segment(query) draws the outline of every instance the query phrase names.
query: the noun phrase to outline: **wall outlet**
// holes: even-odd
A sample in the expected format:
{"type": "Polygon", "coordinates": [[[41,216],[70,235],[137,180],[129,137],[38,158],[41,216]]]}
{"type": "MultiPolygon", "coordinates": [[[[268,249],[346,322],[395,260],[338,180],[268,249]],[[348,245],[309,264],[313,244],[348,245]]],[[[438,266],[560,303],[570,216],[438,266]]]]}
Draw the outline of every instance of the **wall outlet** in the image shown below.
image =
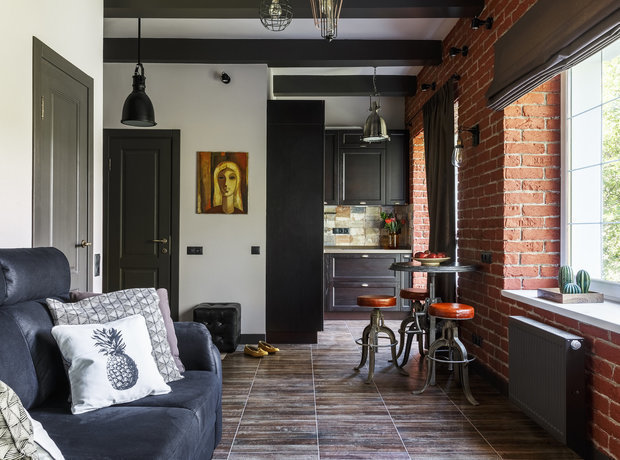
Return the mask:
{"type": "Polygon", "coordinates": [[[482,347],[483,339],[480,335],[473,333],[472,334],[472,340],[473,344],[478,346],[481,347],[482,347]]]}
{"type": "Polygon", "coordinates": [[[99,254],[95,254],[94,257],[94,276],[96,277],[100,276],[100,265],[101,255],[99,254]]]}
{"type": "Polygon", "coordinates": [[[251,254],[254,255],[260,255],[260,246],[251,246],[251,254]]]}
{"type": "Polygon", "coordinates": [[[349,234],[349,228],[333,228],[333,234],[349,234]]]}
{"type": "Polygon", "coordinates": [[[187,249],[187,254],[190,255],[202,255],[203,253],[203,247],[201,246],[188,246],[187,249]]]}
{"type": "Polygon", "coordinates": [[[481,251],[481,261],[482,263],[491,264],[492,262],[492,253],[487,251],[483,251],[482,253],[481,251]]]}

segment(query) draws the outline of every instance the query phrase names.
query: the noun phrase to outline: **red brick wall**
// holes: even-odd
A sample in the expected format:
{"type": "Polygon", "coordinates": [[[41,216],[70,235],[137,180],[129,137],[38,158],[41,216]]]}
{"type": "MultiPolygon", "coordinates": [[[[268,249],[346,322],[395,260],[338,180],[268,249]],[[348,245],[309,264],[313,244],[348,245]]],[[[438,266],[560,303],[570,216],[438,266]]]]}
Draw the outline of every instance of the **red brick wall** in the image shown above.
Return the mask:
{"type": "MultiPolygon", "coordinates": [[[[560,258],[560,81],[558,76],[500,112],[486,108],[485,93],[493,77],[494,43],[536,0],[488,0],[481,17],[494,16],[493,30],[471,30],[469,18],[460,20],[444,41],[443,64],[424,68],[418,76],[419,84],[435,82],[439,88],[456,72],[462,77],[457,83],[459,125],[467,127],[480,124],[481,142],[478,147],[471,147],[471,135],[463,133],[465,147],[463,164],[459,170],[458,234],[459,242],[458,258],[460,262],[479,263],[481,251],[491,251],[493,262],[478,272],[459,277],[459,299],[476,307],[476,317],[463,325],[463,337],[468,348],[484,366],[503,380],[508,381],[508,316],[519,314],[583,335],[587,343],[588,435],[597,449],[614,458],[620,458],[620,336],[502,297],[501,289],[530,289],[554,285],[560,258]],[[450,57],[448,51],[451,46],[470,46],[469,56],[450,57]],[[482,347],[474,346],[470,339],[473,331],[483,338],[482,347]]],[[[406,119],[411,121],[410,131],[413,142],[411,177],[414,227],[426,230],[414,233],[413,248],[425,248],[428,228],[423,226],[428,218],[426,207],[421,206],[422,197],[423,159],[421,106],[433,95],[429,90],[406,100],[406,119]]]]}
{"type": "MultiPolygon", "coordinates": [[[[413,139],[411,150],[410,173],[411,171],[411,197],[410,201],[413,215],[412,221],[412,249],[414,253],[428,249],[429,227],[428,206],[426,186],[424,145],[424,137],[423,132],[419,132],[413,139]]],[[[426,288],[426,274],[422,273],[413,273],[413,287],[418,288],[426,288]]]]}

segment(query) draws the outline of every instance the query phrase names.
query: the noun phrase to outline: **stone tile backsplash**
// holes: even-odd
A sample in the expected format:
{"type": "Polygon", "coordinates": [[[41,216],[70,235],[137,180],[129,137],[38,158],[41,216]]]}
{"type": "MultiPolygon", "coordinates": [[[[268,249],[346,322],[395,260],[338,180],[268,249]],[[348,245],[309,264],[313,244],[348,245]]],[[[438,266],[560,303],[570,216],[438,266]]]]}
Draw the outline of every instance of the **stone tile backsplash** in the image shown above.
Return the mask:
{"type": "Polygon", "coordinates": [[[396,212],[397,218],[404,218],[408,221],[403,227],[399,238],[401,246],[408,246],[409,222],[411,222],[409,211],[409,206],[325,206],[324,207],[324,246],[369,246],[374,247],[386,245],[387,231],[382,227],[381,212],[396,212]],[[349,228],[349,234],[333,234],[333,228],[349,228]]]}

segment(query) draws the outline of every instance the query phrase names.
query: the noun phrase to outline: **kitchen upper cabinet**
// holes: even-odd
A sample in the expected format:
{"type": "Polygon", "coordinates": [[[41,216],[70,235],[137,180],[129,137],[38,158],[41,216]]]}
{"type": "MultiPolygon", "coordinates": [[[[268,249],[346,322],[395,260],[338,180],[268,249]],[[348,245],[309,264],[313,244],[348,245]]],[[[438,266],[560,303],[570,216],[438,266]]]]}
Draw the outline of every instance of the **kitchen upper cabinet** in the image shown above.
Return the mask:
{"type": "Polygon", "coordinates": [[[341,192],[340,203],[347,205],[373,205],[384,204],[385,200],[385,149],[366,148],[368,149],[342,149],[339,153],[340,185],[339,189],[341,192]]]}
{"type": "Polygon", "coordinates": [[[338,131],[326,131],[324,141],[324,205],[334,205],[338,203],[338,198],[337,194],[338,190],[338,164],[337,166],[338,158],[337,154],[338,150],[338,131]]]}
{"type": "Polygon", "coordinates": [[[399,205],[407,204],[409,196],[408,177],[409,179],[409,133],[405,130],[398,131],[390,131],[391,140],[385,143],[386,147],[386,204],[399,205]]]}
{"type": "Polygon", "coordinates": [[[325,134],[324,159],[324,204],[363,205],[403,205],[408,203],[409,193],[409,135],[407,130],[390,130],[391,141],[376,143],[366,143],[361,141],[362,130],[327,130],[325,134]]]}

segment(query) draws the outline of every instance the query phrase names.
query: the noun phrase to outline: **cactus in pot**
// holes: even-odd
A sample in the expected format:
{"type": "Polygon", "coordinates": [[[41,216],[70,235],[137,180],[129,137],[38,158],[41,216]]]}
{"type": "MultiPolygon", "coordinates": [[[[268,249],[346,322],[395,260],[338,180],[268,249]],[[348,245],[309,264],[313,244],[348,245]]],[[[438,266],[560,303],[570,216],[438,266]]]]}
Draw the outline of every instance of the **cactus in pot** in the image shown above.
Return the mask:
{"type": "Polygon", "coordinates": [[[558,281],[559,289],[561,293],[566,293],[565,288],[566,285],[573,282],[573,272],[571,266],[565,265],[560,267],[558,274],[558,281]]]}
{"type": "Polygon", "coordinates": [[[590,282],[590,276],[588,272],[584,270],[579,270],[576,275],[576,283],[580,288],[582,293],[586,293],[589,292],[590,282]]]}

